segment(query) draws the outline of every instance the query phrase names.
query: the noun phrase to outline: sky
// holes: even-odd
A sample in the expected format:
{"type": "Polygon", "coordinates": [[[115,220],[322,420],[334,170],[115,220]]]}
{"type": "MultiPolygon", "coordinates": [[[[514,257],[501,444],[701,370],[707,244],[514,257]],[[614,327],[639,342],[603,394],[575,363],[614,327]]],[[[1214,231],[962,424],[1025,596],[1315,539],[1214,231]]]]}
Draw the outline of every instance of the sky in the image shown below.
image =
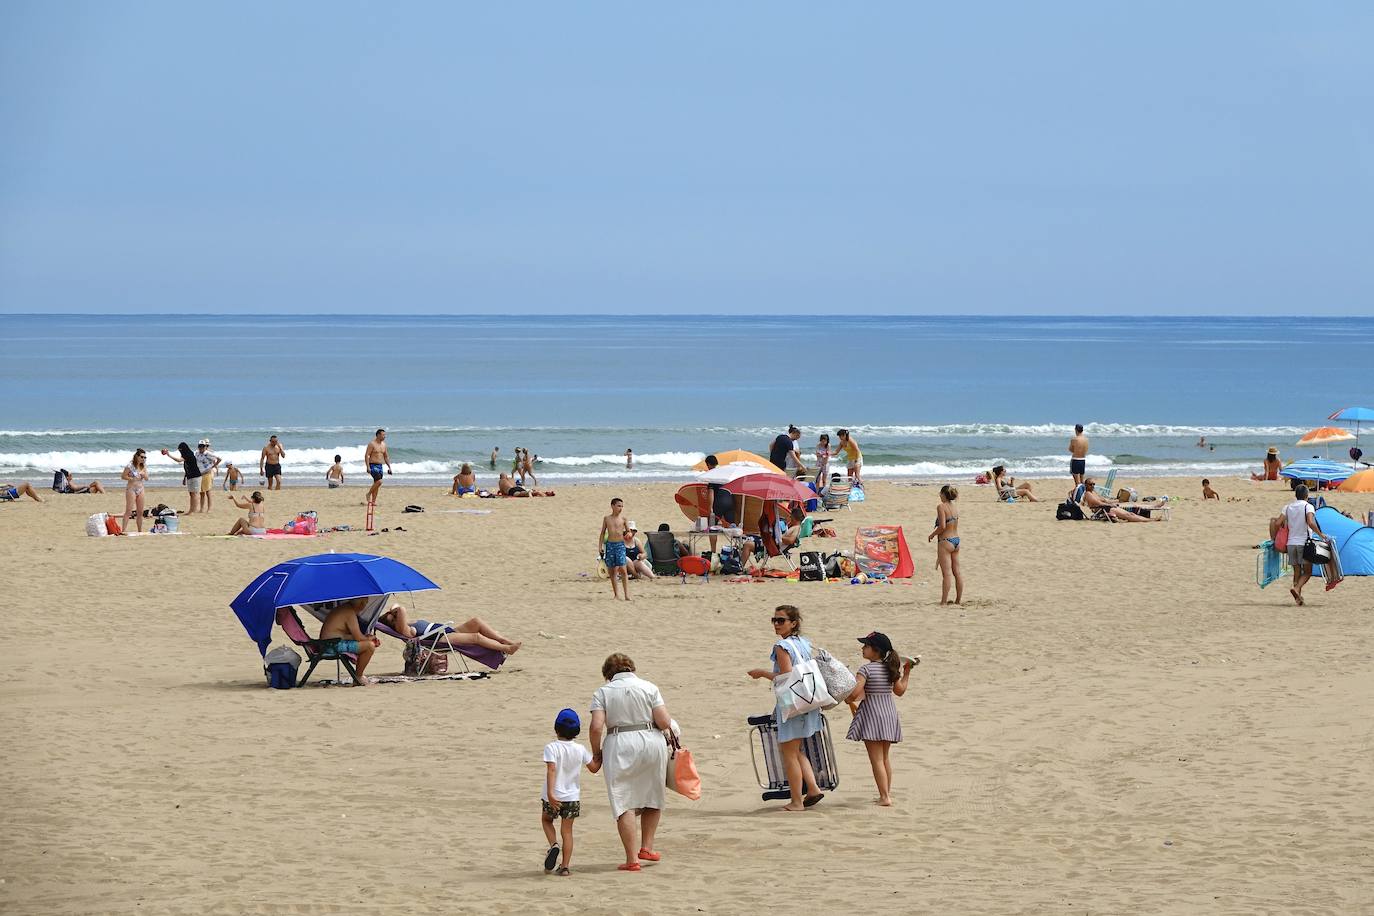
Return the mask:
{"type": "Polygon", "coordinates": [[[0,3],[0,311],[127,313],[703,313],[1368,315],[1374,312],[1374,4],[1323,2],[700,4],[587,3],[45,2],[0,3]]]}

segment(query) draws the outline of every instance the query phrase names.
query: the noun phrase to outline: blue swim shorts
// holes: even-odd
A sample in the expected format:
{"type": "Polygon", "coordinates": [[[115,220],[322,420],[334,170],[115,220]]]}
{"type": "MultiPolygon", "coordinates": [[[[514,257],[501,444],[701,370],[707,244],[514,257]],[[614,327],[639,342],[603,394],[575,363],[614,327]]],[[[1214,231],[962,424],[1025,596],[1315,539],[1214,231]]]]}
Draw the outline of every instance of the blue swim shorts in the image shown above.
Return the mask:
{"type": "Polygon", "coordinates": [[[336,651],[340,653],[357,654],[359,650],[359,641],[348,639],[341,639],[336,646],[336,651]]]}
{"type": "Polygon", "coordinates": [[[624,542],[612,540],[607,542],[605,546],[604,557],[605,564],[608,568],[623,567],[627,565],[626,554],[626,548],[624,542]]]}
{"type": "Polygon", "coordinates": [[[384,468],[382,464],[379,463],[375,464],[369,464],[368,469],[369,473],[373,479],[379,481],[383,479],[384,473],[384,468]]]}

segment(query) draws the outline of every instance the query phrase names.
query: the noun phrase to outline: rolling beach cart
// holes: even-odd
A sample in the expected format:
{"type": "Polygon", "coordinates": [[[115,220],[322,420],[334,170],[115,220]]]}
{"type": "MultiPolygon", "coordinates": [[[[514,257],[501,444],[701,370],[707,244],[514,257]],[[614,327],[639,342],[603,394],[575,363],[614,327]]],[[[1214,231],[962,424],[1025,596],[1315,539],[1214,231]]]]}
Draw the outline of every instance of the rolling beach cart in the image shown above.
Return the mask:
{"type": "MultiPolygon", "coordinates": [[[[790,789],[780,751],[777,735],[777,727],[771,712],[764,715],[748,717],[747,721],[758,739],[750,744],[751,757],[759,787],[765,790],[762,794],[763,800],[779,800],[790,798],[790,789]],[[761,751],[764,772],[760,772],[759,752],[761,751]]],[[[822,727],[816,734],[803,740],[802,749],[810,761],[815,774],[818,788],[829,791],[838,787],[839,777],[828,721],[821,715],[822,727]]]]}

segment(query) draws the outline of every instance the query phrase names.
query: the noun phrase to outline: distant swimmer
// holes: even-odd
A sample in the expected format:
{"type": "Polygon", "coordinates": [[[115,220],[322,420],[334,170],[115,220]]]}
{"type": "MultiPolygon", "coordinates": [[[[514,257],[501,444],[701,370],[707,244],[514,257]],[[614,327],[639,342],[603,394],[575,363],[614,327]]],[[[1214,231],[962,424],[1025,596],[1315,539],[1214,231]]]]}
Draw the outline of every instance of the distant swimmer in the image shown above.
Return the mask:
{"type": "Polygon", "coordinates": [[[1084,433],[1084,426],[1078,423],[1075,427],[1075,435],[1069,440],[1068,451],[1071,456],[1070,471],[1075,485],[1083,484],[1086,471],[1086,460],[1089,450],[1089,439],[1084,433]]]}
{"type": "Polygon", "coordinates": [[[374,439],[368,443],[365,453],[365,462],[367,470],[373,481],[366,500],[374,506],[383,481],[383,468],[385,464],[385,474],[390,475],[392,471],[386,441],[386,431],[380,428],[376,430],[374,439]]]}
{"type": "Polygon", "coordinates": [[[494,447],[491,452],[489,461],[491,469],[495,469],[496,468],[500,450],[499,447],[494,447]]]}
{"type": "Polygon", "coordinates": [[[1206,447],[1207,444],[1205,436],[1200,436],[1196,446],[1200,448],[1206,447]]]}
{"type": "Polygon", "coordinates": [[[626,469],[633,469],[633,464],[634,458],[632,449],[627,448],[625,453],[626,461],[626,469]]]}

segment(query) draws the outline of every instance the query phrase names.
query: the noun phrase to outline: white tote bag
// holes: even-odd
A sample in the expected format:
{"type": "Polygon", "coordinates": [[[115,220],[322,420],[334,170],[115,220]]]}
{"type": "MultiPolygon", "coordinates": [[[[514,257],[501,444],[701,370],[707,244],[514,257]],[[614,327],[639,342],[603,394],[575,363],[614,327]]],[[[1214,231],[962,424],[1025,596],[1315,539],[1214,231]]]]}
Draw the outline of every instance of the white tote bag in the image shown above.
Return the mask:
{"type": "Polygon", "coordinates": [[[835,706],[835,702],[828,692],[815,659],[806,659],[796,663],[790,672],[780,675],[773,680],[773,686],[782,721],[813,711],[835,706]]]}
{"type": "Polygon", "coordinates": [[[90,516],[87,521],[86,526],[86,532],[88,536],[95,537],[107,536],[108,532],[106,525],[107,513],[102,512],[90,516]]]}

